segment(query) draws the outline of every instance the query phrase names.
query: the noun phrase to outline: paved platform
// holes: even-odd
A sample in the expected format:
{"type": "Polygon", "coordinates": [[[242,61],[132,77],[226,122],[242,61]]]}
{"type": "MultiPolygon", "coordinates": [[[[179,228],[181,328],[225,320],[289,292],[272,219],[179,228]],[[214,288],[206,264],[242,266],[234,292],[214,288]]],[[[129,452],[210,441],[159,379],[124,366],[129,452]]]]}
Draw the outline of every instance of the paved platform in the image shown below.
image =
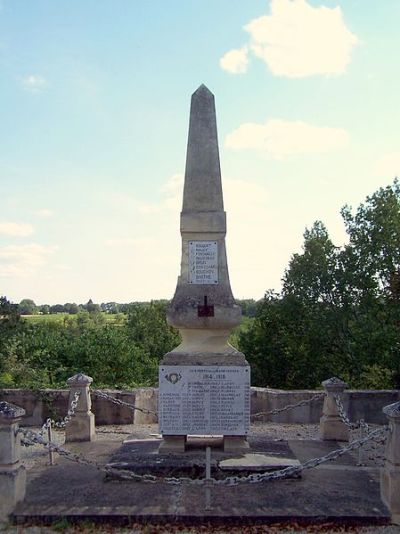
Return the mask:
{"type": "MultiPolygon", "coordinates": [[[[357,467],[352,457],[346,453],[338,460],[311,470],[304,471],[302,478],[228,487],[216,486],[209,490],[202,486],[155,484],[128,481],[106,480],[104,473],[90,466],[83,466],[59,457],[55,466],[34,465],[28,472],[27,492],[25,501],[19,504],[13,515],[13,520],[19,524],[31,521],[50,523],[62,517],[74,521],[86,520],[124,524],[132,522],[182,522],[188,524],[208,523],[217,524],[269,523],[279,521],[296,520],[309,522],[332,521],[341,523],[376,524],[389,524],[390,517],[388,511],[379,498],[379,469],[357,467]]],[[[68,444],[68,448],[104,465],[121,453],[121,437],[117,440],[103,439],[99,435],[94,443],[68,444]]],[[[281,450],[290,450],[292,458],[296,457],[302,462],[341,447],[338,443],[313,440],[291,440],[281,446],[281,450]]],[[[259,435],[248,438],[253,451],[271,453],[271,439],[259,435]]],[[[157,439],[138,440],[133,436],[138,449],[153,454],[159,444],[157,439]]],[[[205,451],[199,451],[197,460],[204,463],[205,451]]],[[[275,452],[280,446],[277,440],[275,452]]]]}
{"type": "Polygon", "coordinates": [[[215,437],[211,438],[194,436],[187,438],[186,451],[182,453],[163,453],[159,451],[160,440],[156,439],[147,440],[131,438],[126,439],[120,448],[111,457],[107,465],[114,468],[133,471],[139,474],[151,473],[157,476],[204,478],[206,470],[206,458],[205,453],[206,447],[210,446],[211,456],[210,469],[212,478],[221,479],[238,473],[242,476],[256,472],[280,469],[293,465],[300,465],[287,441],[266,440],[260,445],[254,440],[251,449],[235,452],[223,450],[223,438],[215,437]]]}

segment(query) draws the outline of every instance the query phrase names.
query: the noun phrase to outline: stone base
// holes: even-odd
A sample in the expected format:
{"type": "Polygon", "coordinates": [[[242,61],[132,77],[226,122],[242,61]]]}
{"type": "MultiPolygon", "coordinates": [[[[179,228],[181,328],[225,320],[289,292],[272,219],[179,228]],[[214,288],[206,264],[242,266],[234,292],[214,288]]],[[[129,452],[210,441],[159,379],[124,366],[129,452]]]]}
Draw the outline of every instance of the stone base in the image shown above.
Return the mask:
{"type": "Polygon", "coordinates": [[[186,442],[188,437],[184,435],[164,435],[161,443],[158,449],[160,453],[176,453],[185,452],[186,442]]]}
{"type": "Polygon", "coordinates": [[[386,464],[384,468],[381,471],[381,496],[382,500],[389,510],[392,517],[392,521],[396,524],[400,524],[393,519],[395,518],[400,519],[400,467],[390,464],[386,464]]]}
{"type": "Polygon", "coordinates": [[[66,427],[65,442],[72,442],[93,441],[95,438],[95,417],[93,413],[85,414],[81,414],[77,413],[67,424],[66,427]]]}
{"type": "Polygon", "coordinates": [[[350,433],[348,428],[339,417],[326,416],[322,416],[320,420],[320,424],[319,428],[321,439],[326,440],[344,441],[348,441],[350,433]]]}
{"type": "Polygon", "coordinates": [[[13,510],[17,503],[23,500],[25,496],[26,484],[26,474],[25,467],[19,464],[18,467],[12,466],[8,469],[4,467],[0,468],[0,519],[4,520],[13,510]]]}
{"type": "MultiPolygon", "coordinates": [[[[224,471],[257,472],[271,471],[283,469],[289,467],[300,467],[301,465],[297,459],[284,456],[273,456],[260,453],[246,452],[242,451],[238,456],[232,456],[231,458],[220,461],[218,464],[219,469],[224,471]]],[[[294,475],[299,477],[299,474],[294,475]]]]}
{"type": "Polygon", "coordinates": [[[247,440],[246,436],[223,436],[223,450],[228,452],[232,452],[244,450],[249,449],[249,444],[247,440]]]}

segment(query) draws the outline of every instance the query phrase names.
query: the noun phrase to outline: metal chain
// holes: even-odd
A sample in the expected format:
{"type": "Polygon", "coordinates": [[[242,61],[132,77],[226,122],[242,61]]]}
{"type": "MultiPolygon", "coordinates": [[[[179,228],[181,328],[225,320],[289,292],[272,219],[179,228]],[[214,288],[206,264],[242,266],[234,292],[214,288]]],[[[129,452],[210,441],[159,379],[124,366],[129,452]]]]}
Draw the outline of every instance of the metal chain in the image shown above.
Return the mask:
{"type": "Polygon", "coordinates": [[[123,401],[103,392],[97,391],[93,391],[93,394],[101,398],[108,400],[116,405],[125,406],[134,411],[136,410],[147,414],[151,414],[157,416],[157,413],[153,411],[146,409],[137,407],[136,405],[123,401]]]}
{"type": "Polygon", "coordinates": [[[59,454],[67,459],[83,465],[88,465],[108,474],[116,477],[120,479],[140,481],[150,483],[162,482],[174,485],[186,484],[195,485],[211,484],[216,485],[232,486],[247,483],[259,483],[273,480],[282,479],[301,473],[303,470],[313,468],[321,464],[335,459],[350,451],[358,448],[368,441],[382,439],[388,430],[388,426],[371,431],[367,436],[349,443],[347,446],[335,450],[321,457],[312,459],[299,466],[290,466],[286,468],[272,472],[268,472],[253,474],[246,476],[233,476],[222,479],[208,478],[210,479],[192,479],[188,477],[183,477],[179,478],[173,477],[158,477],[148,474],[141,475],[131,471],[101,465],[96,462],[91,461],[78,454],[73,453],[53,442],[46,441],[40,433],[34,432],[28,429],[19,428],[18,432],[23,434],[24,438],[32,442],[41,444],[46,448],[59,454]]]}
{"type": "MultiPolygon", "coordinates": [[[[64,417],[62,421],[56,421],[50,418],[47,418],[45,423],[42,426],[38,434],[43,437],[46,432],[52,427],[61,428],[65,428],[67,423],[70,421],[75,412],[81,393],[80,391],[76,391],[72,400],[66,416],[64,417]]],[[[35,445],[36,442],[31,440],[27,437],[21,437],[21,445],[27,447],[35,445]]]]}
{"type": "Polygon", "coordinates": [[[351,422],[344,409],[344,405],[340,396],[341,395],[335,394],[334,399],[338,410],[339,416],[342,421],[349,429],[353,430],[361,428],[365,429],[368,433],[370,430],[369,425],[362,419],[361,419],[355,423],[351,423],[351,422]]]}
{"type": "Polygon", "coordinates": [[[82,456],[78,454],[72,452],[53,442],[46,441],[43,437],[40,432],[35,432],[29,429],[24,428],[20,427],[17,433],[21,433],[25,439],[35,444],[41,444],[46,448],[59,454],[70,460],[78,463],[84,465],[89,465],[97,468],[98,469],[104,468],[95,462],[88,460],[82,456]]]}
{"type": "MultiPolygon", "coordinates": [[[[346,446],[335,450],[321,457],[312,459],[299,466],[290,466],[286,468],[272,472],[268,472],[253,474],[246,476],[233,476],[222,479],[217,479],[213,478],[207,479],[192,479],[188,477],[167,477],[158,479],[159,481],[174,485],[184,484],[193,485],[202,485],[207,483],[215,485],[233,486],[245,483],[252,484],[287,478],[294,475],[299,474],[304,470],[316,467],[324,462],[332,461],[350,451],[358,448],[368,441],[382,439],[383,435],[387,433],[388,427],[386,426],[375,430],[363,438],[353,441],[346,446]]],[[[109,472],[118,478],[129,479],[137,479],[137,476],[126,470],[113,469],[109,472]]],[[[105,470],[109,471],[107,467],[105,470]]]]}
{"type": "Polygon", "coordinates": [[[252,414],[252,417],[258,417],[262,416],[275,415],[282,412],[294,409],[294,408],[306,405],[311,403],[318,399],[320,399],[324,397],[325,396],[325,392],[324,392],[313,395],[310,399],[303,400],[295,404],[291,404],[287,405],[282,408],[278,408],[267,412],[259,412],[255,414],[252,414]]]}
{"type": "Polygon", "coordinates": [[[75,414],[75,410],[78,404],[81,393],[81,391],[76,391],[72,400],[66,416],[64,417],[62,421],[56,421],[50,418],[47,418],[45,423],[43,424],[39,434],[43,436],[46,431],[51,427],[61,428],[65,428],[67,423],[71,420],[72,416],[75,414]]]}

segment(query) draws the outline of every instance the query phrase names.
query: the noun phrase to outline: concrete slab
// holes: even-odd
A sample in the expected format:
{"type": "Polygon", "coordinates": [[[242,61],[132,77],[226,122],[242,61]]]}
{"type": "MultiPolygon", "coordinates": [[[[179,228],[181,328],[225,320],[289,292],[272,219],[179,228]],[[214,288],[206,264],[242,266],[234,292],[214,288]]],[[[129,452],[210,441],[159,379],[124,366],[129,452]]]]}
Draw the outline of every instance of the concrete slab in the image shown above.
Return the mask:
{"type": "MultiPolygon", "coordinates": [[[[75,522],[87,519],[91,521],[127,524],[134,521],[143,522],[171,522],[223,524],[231,523],[242,524],[266,523],[295,520],[306,522],[333,521],[344,523],[382,524],[390,521],[389,513],[381,501],[377,477],[378,469],[357,468],[350,456],[345,455],[328,465],[305,471],[302,478],[255,484],[206,488],[202,486],[173,486],[161,482],[153,484],[111,480],[106,482],[103,473],[96,469],[58,458],[55,466],[35,466],[28,471],[28,482],[25,500],[19,504],[14,513],[14,521],[21,524],[30,521],[52,522],[63,517],[75,522]]],[[[97,442],[74,445],[74,452],[82,451],[86,457],[104,464],[121,449],[120,443],[101,440],[99,435],[97,442]]],[[[315,456],[316,448],[320,453],[339,447],[337,443],[322,444],[314,441],[290,441],[289,445],[303,462],[315,456]]],[[[157,440],[134,444],[137,447],[157,448],[157,440]]],[[[276,453],[281,449],[272,442],[264,439],[264,451],[273,446],[276,453]]],[[[262,449],[262,439],[258,438],[258,447],[262,449]]]]}
{"type": "Polygon", "coordinates": [[[257,471],[278,469],[292,465],[300,465],[286,441],[271,441],[265,440],[258,448],[262,453],[249,450],[231,452],[224,449],[222,437],[199,436],[188,439],[187,450],[183,451],[165,452],[158,447],[159,441],[155,440],[140,440],[129,438],[124,441],[120,449],[113,454],[107,465],[111,467],[133,471],[140,474],[149,473],[159,476],[188,476],[196,478],[204,478],[206,465],[205,450],[207,446],[211,447],[211,475],[215,478],[222,478],[231,472],[233,474],[239,470],[249,474],[257,471]]]}
{"type": "Polygon", "coordinates": [[[263,454],[247,453],[238,457],[231,458],[218,462],[218,467],[223,470],[238,471],[267,471],[279,469],[282,469],[289,466],[301,466],[300,462],[296,459],[267,455],[263,454]]]}

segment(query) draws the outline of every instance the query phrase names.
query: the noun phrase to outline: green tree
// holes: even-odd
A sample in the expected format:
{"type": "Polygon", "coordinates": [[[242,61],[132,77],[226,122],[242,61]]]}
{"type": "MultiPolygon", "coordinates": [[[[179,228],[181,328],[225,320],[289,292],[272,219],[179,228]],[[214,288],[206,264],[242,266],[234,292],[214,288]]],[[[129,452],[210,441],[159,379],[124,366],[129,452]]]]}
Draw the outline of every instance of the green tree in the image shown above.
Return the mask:
{"type": "Polygon", "coordinates": [[[67,313],[71,315],[75,315],[79,313],[79,308],[77,304],[75,303],[65,303],[64,305],[64,309],[65,313],[67,313]]]}
{"type": "Polygon", "coordinates": [[[254,360],[256,368],[253,372],[254,378],[283,387],[315,387],[323,379],[334,374],[346,379],[352,387],[390,387],[400,385],[399,340],[400,310],[400,190],[397,180],[393,185],[380,189],[360,205],[354,216],[348,206],[342,212],[349,237],[349,244],[341,248],[334,246],[324,225],[319,221],[305,231],[302,254],[294,254],[284,275],[282,295],[267,295],[259,307],[257,316],[252,327],[239,338],[240,346],[250,360],[254,360]]]}
{"type": "Polygon", "coordinates": [[[50,313],[50,306],[46,304],[42,305],[40,305],[38,309],[41,314],[46,315],[50,313]]]}
{"type": "Polygon", "coordinates": [[[19,310],[21,315],[32,315],[37,313],[38,309],[36,305],[33,300],[29,299],[23,299],[19,304],[19,310]]]}
{"type": "Polygon", "coordinates": [[[168,325],[166,321],[166,302],[153,302],[146,304],[134,304],[129,307],[127,323],[130,339],[137,345],[141,347],[146,354],[159,360],[165,353],[170,351],[180,343],[180,337],[177,331],[168,325]]]}
{"type": "Polygon", "coordinates": [[[93,303],[92,299],[89,299],[89,300],[84,307],[85,310],[90,313],[97,313],[101,311],[100,306],[97,304],[93,303]]]}

